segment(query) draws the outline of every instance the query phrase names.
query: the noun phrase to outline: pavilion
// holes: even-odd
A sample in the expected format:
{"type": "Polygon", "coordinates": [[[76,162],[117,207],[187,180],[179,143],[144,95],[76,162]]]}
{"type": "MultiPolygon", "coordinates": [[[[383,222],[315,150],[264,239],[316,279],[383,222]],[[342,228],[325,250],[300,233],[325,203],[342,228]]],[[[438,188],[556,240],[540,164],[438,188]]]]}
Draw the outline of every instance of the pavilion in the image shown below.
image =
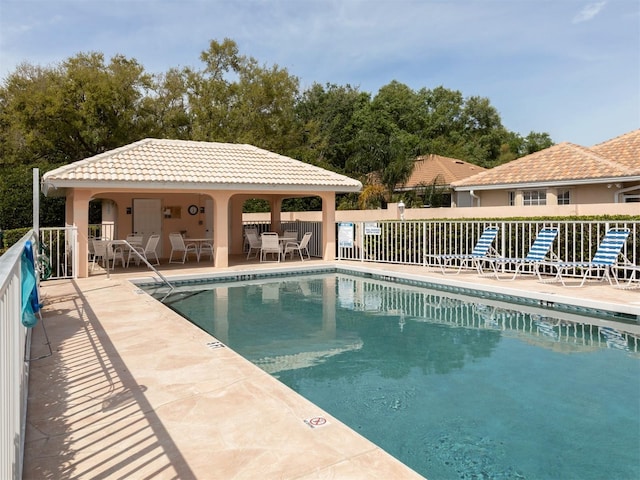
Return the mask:
{"type": "Polygon", "coordinates": [[[266,200],[270,206],[272,231],[279,231],[281,203],[286,198],[318,196],[322,202],[322,254],[324,260],[333,260],[335,256],[335,193],[359,192],[363,186],[359,181],[300,161],[246,144],[239,144],[160,139],[146,139],[75,162],[45,173],[42,179],[42,191],[46,196],[66,196],[65,222],[78,228],[78,277],[88,277],[89,202],[100,199],[103,203],[103,215],[113,220],[117,237],[125,238],[128,233],[161,234],[160,255],[168,255],[168,234],[175,231],[186,232],[191,237],[212,237],[214,245],[214,266],[222,268],[227,267],[229,254],[242,253],[243,243],[242,213],[244,201],[255,198],[266,200]]]}

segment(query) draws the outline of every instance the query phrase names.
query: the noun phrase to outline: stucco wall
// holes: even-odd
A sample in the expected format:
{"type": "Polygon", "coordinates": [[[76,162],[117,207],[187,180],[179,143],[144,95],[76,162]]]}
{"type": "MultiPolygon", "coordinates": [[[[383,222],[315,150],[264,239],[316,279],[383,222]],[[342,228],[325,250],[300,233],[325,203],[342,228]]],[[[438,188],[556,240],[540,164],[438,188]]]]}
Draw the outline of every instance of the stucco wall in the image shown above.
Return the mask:
{"type": "MultiPolygon", "coordinates": [[[[622,215],[640,216],[640,204],[636,203],[618,204],[601,204],[510,207],[501,206],[496,207],[440,208],[425,208],[405,209],[405,220],[438,219],[508,218],[513,217],[536,217],[622,215]]],[[[360,210],[336,211],[336,221],[363,221],[400,220],[400,214],[397,208],[397,204],[389,204],[387,209],[379,210],[360,210]]],[[[282,221],[321,221],[321,212],[283,212],[281,215],[282,221]]],[[[269,221],[269,213],[261,214],[243,214],[243,221],[269,221]]]]}
{"type": "MultiPolygon", "coordinates": [[[[480,205],[484,207],[503,206],[509,206],[509,191],[515,192],[515,206],[523,205],[522,194],[522,190],[542,190],[546,191],[546,197],[547,205],[557,205],[557,196],[565,190],[570,190],[570,204],[602,204],[615,202],[615,195],[620,189],[631,186],[633,184],[622,184],[610,183],[606,184],[579,185],[563,187],[535,187],[518,189],[490,190],[477,190],[473,193],[480,199],[480,205]]],[[[458,206],[464,206],[464,199],[468,198],[469,192],[457,192],[458,198],[458,206]]],[[[618,198],[622,201],[622,195],[618,198]]]]}

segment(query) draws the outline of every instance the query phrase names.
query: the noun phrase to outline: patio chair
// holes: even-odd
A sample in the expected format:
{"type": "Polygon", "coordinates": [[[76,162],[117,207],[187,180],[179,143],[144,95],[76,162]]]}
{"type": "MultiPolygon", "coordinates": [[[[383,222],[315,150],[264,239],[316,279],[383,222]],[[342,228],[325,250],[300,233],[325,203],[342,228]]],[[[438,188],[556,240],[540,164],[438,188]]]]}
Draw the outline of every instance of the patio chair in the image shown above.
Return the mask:
{"type": "Polygon", "coordinates": [[[251,233],[255,234],[256,238],[258,238],[258,231],[257,227],[251,226],[249,226],[244,228],[244,234],[243,253],[245,250],[246,252],[249,247],[249,240],[247,234],[251,233]]]}
{"type": "Polygon", "coordinates": [[[275,261],[280,262],[280,258],[282,251],[278,234],[274,232],[264,232],[261,236],[260,261],[265,262],[268,255],[277,255],[277,260],[272,260],[275,261]]]}
{"type": "Polygon", "coordinates": [[[248,248],[247,259],[253,258],[251,256],[252,251],[255,252],[255,258],[257,258],[259,254],[262,244],[260,239],[257,234],[257,230],[255,231],[246,231],[246,237],[248,241],[248,248]]]}
{"type": "Polygon", "coordinates": [[[107,250],[109,241],[105,240],[92,239],[93,251],[93,255],[91,269],[92,272],[97,262],[101,262],[103,267],[103,268],[107,268],[107,264],[109,257],[107,254],[107,250]]]}
{"type": "Polygon", "coordinates": [[[171,252],[170,254],[169,263],[180,263],[184,264],[187,258],[189,253],[195,254],[197,260],[199,256],[197,245],[194,243],[185,243],[184,239],[180,233],[175,232],[169,234],[169,237],[171,245],[171,252]],[[182,254],[180,260],[173,261],[174,253],[178,254],[178,258],[180,258],[179,254],[182,254]]]}
{"type": "Polygon", "coordinates": [[[497,252],[493,250],[492,245],[499,231],[499,227],[495,226],[486,227],[470,254],[454,254],[436,255],[434,256],[425,254],[425,259],[435,256],[436,264],[440,266],[443,274],[446,274],[447,268],[455,266],[454,262],[458,263],[458,269],[454,274],[460,273],[463,268],[470,264],[474,265],[480,274],[483,273],[480,260],[486,259],[491,252],[497,256],[497,252]]]}
{"type": "Polygon", "coordinates": [[[306,252],[307,259],[310,259],[310,255],[308,249],[308,244],[310,239],[312,235],[312,232],[306,232],[300,242],[295,242],[289,241],[284,245],[283,254],[283,259],[286,259],[286,254],[291,254],[291,259],[296,250],[299,254],[302,262],[304,259],[303,252],[306,252]]]}
{"type": "Polygon", "coordinates": [[[618,257],[621,255],[622,249],[630,233],[629,228],[616,228],[608,230],[599,245],[591,261],[579,262],[542,262],[538,265],[548,266],[556,269],[556,276],[550,281],[560,281],[564,287],[582,287],[592,272],[596,273],[596,278],[602,281],[606,278],[611,285],[618,284],[618,279],[612,280],[612,272],[617,266],[618,257]],[[567,285],[565,276],[569,270],[584,270],[579,285],[567,285]]]}
{"type": "Polygon", "coordinates": [[[155,234],[149,236],[146,245],[142,247],[138,245],[132,244],[132,249],[128,251],[127,264],[128,268],[132,256],[134,259],[137,266],[140,260],[140,256],[144,258],[149,263],[153,265],[160,265],[156,250],[160,239],[160,235],[155,234]],[[139,256],[133,252],[138,252],[139,256]],[[152,259],[154,263],[150,263],[152,259]]]}
{"type": "Polygon", "coordinates": [[[199,245],[199,258],[203,256],[203,254],[206,255],[210,256],[212,262],[214,260],[214,256],[213,241],[204,241],[206,242],[201,242],[199,245]]]}
{"type": "Polygon", "coordinates": [[[143,235],[139,234],[128,234],[126,238],[126,240],[130,245],[135,246],[143,246],[143,235]]]}
{"type": "Polygon", "coordinates": [[[490,264],[493,268],[496,279],[501,280],[513,281],[522,270],[523,267],[528,266],[533,268],[533,272],[541,279],[539,268],[540,262],[544,261],[549,253],[552,245],[558,234],[558,228],[543,228],[539,232],[526,257],[522,258],[489,257],[481,260],[490,264]],[[501,278],[499,274],[499,266],[503,266],[509,264],[515,264],[516,268],[513,274],[510,278],[501,278]]]}

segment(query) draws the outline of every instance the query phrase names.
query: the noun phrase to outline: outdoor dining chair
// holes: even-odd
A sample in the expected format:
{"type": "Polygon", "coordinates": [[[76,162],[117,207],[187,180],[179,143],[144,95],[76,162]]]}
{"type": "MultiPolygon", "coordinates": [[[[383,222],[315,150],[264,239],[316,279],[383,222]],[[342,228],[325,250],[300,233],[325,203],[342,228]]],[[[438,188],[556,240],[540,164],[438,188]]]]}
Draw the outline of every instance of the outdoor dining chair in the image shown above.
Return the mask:
{"type": "Polygon", "coordinates": [[[286,259],[286,255],[290,254],[292,259],[294,252],[298,252],[302,261],[305,260],[302,252],[306,252],[307,259],[310,259],[310,255],[308,249],[308,244],[310,239],[312,235],[312,232],[306,232],[300,242],[295,242],[289,241],[284,245],[283,254],[283,259],[286,259]]]}
{"type": "Polygon", "coordinates": [[[198,256],[199,254],[199,259],[204,255],[209,255],[212,261],[214,260],[214,256],[213,241],[207,241],[205,242],[200,242],[199,247],[198,256]]]}
{"type": "Polygon", "coordinates": [[[260,239],[257,234],[257,230],[255,231],[249,231],[249,229],[246,233],[246,237],[248,241],[248,248],[247,259],[252,258],[250,253],[254,252],[256,258],[258,257],[262,244],[260,239]]]}
{"type": "Polygon", "coordinates": [[[282,253],[282,248],[279,239],[279,235],[274,232],[264,232],[261,236],[260,261],[265,262],[269,260],[266,260],[268,255],[275,255],[277,259],[272,261],[280,262],[280,258],[282,253]]]}
{"type": "Polygon", "coordinates": [[[155,234],[149,236],[146,245],[142,247],[138,245],[132,244],[132,249],[128,251],[127,264],[127,268],[132,258],[134,258],[136,265],[138,265],[141,257],[145,259],[149,263],[153,265],[160,265],[156,250],[160,239],[160,235],[155,234]]]}
{"type": "Polygon", "coordinates": [[[187,258],[189,253],[193,253],[196,257],[196,259],[199,259],[199,254],[197,245],[194,243],[185,243],[184,239],[179,232],[169,233],[169,237],[171,245],[171,251],[169,261],[169,263],[180,263],[184,264],[187,258]],[[175,253],[177,257],[177,260],[172,260],[175,253]]]}

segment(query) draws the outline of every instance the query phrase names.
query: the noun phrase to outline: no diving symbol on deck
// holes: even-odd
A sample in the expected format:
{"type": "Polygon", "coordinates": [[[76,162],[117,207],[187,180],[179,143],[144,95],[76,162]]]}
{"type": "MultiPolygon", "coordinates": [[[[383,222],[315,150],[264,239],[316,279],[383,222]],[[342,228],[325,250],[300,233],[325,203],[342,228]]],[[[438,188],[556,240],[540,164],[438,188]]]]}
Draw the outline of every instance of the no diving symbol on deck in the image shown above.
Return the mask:
{"type": "Polygon", "coordinates": [[[327,420],[323,417],[311,417],[313,418],[305,419],[304,421],[309,427],[314,428],[320,427],[325,425],[327,424],[327,420]]]}

